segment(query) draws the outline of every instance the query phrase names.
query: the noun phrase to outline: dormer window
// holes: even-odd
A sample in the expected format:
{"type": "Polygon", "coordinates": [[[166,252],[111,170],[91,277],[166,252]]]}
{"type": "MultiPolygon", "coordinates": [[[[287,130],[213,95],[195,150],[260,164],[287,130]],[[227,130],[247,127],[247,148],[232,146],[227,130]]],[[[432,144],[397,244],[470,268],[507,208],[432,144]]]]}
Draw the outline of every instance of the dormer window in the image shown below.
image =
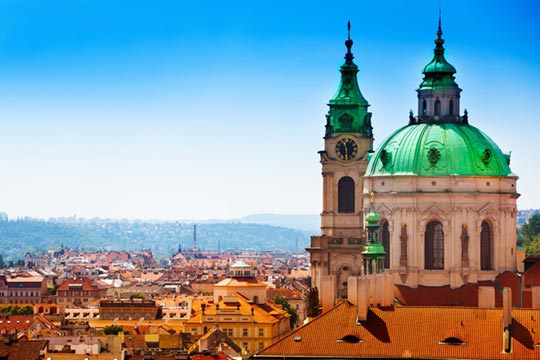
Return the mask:
{"type": "Polygon", "coordinates": [[[347,335],[342,338],[338,340],[338,342],[353,343],[359,343],[364,341],[354,335],[347,335]]]}
{"type": "Polygon", "coordinates": [[[440,345],[466,345],[466,343],[462,340],[456,337],[449,337],[439,342],[440,345]]]}

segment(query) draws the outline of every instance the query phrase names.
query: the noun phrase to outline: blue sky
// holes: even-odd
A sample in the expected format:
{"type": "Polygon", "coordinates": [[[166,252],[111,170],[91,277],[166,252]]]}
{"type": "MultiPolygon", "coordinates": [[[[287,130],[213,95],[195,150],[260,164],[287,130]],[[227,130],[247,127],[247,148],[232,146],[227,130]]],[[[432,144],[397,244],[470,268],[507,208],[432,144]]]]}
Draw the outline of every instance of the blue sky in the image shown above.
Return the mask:
{"type": "MultiPolygon", "coordinates": [[[[234,218],[253,213],[319,213],[321,208],[321,177],[317,151],[322,149],[326,107],[339,82],[339,69],[345,52],[346,22],[350,19],[360,86],[371,107],[376,145],[408,120],[409,109],[417,110],[416,90],[421,80],[421,69],[432,57],[440,1],[352,1],[344,3],[325,1],[221,1],[23,0],[0,0],[0,211],[6,211],[10,217],[31,216],[44,218],[63,216],[160,219],[234,218]]],[[[540,132],[540,4],[536,1],[441,0],[447,60],[457,68],[457,82],[463,90],[461,104],[468,109],[470,121],[496,141],[504,152],[512,151],[512,170],[518,175],[519,209],[540,208],[539,165],[536,146],[540,132]]]]}

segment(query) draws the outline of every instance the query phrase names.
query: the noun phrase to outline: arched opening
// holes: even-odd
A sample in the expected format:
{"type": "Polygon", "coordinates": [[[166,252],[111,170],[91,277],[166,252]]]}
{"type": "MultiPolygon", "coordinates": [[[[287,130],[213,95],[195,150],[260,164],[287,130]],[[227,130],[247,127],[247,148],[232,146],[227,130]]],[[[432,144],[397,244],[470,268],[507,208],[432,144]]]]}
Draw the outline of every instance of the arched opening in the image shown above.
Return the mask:
{"type": "Polygon", "coordinates": [[[388,269],[389,267],[390,269],[390,240],[389,225],[388,221],[384,220],[381,225],[380,230],[380,236],[381,242],[384,248],[386,253],[384,263],[384,268],[388,269]]]}
{"type": "Polygon", "coordinates": [[[427,113],[427,103],[425,99],[423,99],[422,102],[422,113],[423,115],[427,113]]]}
{"type": "Polygon", "coordinates": [[[450,115],[454,115],[454,104],[453,99],[450,99],[448,106],[448,114],[450,115]]]}
{"type": "Polygon", "coordinates": [[[441,103],[439,99],[437,99],[434,104],[434,114],[438,116],[442,115],[441,114],[441,103]]]}
{"type": "Polygon", "coordinates": [[[425,269],[444,269],[444,238],[443,227],[441,223],[437,221],[433,221],[428,223],[426,227],[424,249],[425,247],[425,269]]]}
{"type": "Polygon", "coordinates": [[[492,232],[490,224],[486,221],[483,221],[481,225],[480,244],[480,256],[481,270],[493,270],[492,263],[492,232]]]}
{"type": "Polygon", "coordinates": [[[349,177],[343,177],[339,180],[338,187],[338,213],[355,213],[355,183],[353,179],[349,177]]]}

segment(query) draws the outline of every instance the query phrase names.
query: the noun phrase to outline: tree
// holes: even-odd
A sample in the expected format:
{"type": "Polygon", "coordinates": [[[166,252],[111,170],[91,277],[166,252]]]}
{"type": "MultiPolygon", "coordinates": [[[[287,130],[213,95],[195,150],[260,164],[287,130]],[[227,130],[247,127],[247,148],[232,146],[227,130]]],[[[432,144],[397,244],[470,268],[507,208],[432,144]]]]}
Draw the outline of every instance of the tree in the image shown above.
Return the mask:
{"type": "Polygon", "coordinates": [[[532,241],[535,236],[539,234],[540,234],[540,214],[536,214],[532,216],[531,216],[526,224],[522,225],[521,230],[521,232],[524,236],[527,241],[532,241]]]}
{"type": "Polygon", "coordinates": [[[536,235],[533,239],[533,241],[529,242],[526,246],[526,256],[529,257],[540,257],[540,236],[536,235]]]}
{"type": "Polygon", "coordinates": [[[113,325],[109,325],[104,327],[103,331],[105,335],[117,335],[122,332],[124,332],[124,330],[122,326],[113,325]]]}
{"type": "Polygon", "coordinates": [[[283,310],[287,311],[291,316],[290,317],[290,326],[292,330],[298,320],[298,315],[296,309],[292,308],[287,299],[283,296],[276,295],[273,300],[275,304],[281,305],[283,310]]]}
{"type": "Polygon", "coordinates": [[[7,306],[2,306],[0,309],[0,313],[4,314],[5,315],[30,315],[34,314],[33,306],[27,305],[23,307],[16,305],[5,305],[7,306]]]}
{"type": "Polygon", "coordinates": [[[521,227],[521,232],[525,239],[524,246],[526,250],[526,257],[540,257],[540,214],[535,214],[529,218],[528,222],[521,227]]]}

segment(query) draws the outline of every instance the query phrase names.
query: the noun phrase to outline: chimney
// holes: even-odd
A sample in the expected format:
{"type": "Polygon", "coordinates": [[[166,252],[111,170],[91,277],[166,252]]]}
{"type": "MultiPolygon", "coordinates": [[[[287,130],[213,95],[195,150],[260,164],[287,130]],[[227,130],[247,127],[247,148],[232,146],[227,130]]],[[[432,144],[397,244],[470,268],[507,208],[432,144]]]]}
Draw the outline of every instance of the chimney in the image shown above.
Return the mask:
{"type": "Polygon", "coordinates": [[[336,282],[337,280],[335,275],[327,275],[323,276],[322,283],[322,292],[321,290],[322,298],[322,312],[327,311],[335,305],[334,299],[336,292],[336,282]]]}
{"type": "Polygon", "coordinates": [[[540,286],[532,286],[531,291],[532,289],[532,308],[537,310],[540,309],[540,286]]]}
{"type": "Polygon", "coordinates": [[[369,286],[367,277],[363,276],[358,278],[357,287],[357,307],[358,311],[357,313],[358,321],[366,321],[368,312],[369,303],[368,292],[369,286]]]}
{"type": "Polygon", "coordinates": [[[505,287],[502,292],[503,298],[503,340],[502,349],[503,353],[511,353],[512,349],[511,347],[512,341],[512,299],[511,288],[505,287]]]}
{"type": "Polygon", "coordinates": [[[486,286],[479,286],[478,289],[478,307],[481,308],[495,308],[495,289],[494,287],[486,286]]]}

